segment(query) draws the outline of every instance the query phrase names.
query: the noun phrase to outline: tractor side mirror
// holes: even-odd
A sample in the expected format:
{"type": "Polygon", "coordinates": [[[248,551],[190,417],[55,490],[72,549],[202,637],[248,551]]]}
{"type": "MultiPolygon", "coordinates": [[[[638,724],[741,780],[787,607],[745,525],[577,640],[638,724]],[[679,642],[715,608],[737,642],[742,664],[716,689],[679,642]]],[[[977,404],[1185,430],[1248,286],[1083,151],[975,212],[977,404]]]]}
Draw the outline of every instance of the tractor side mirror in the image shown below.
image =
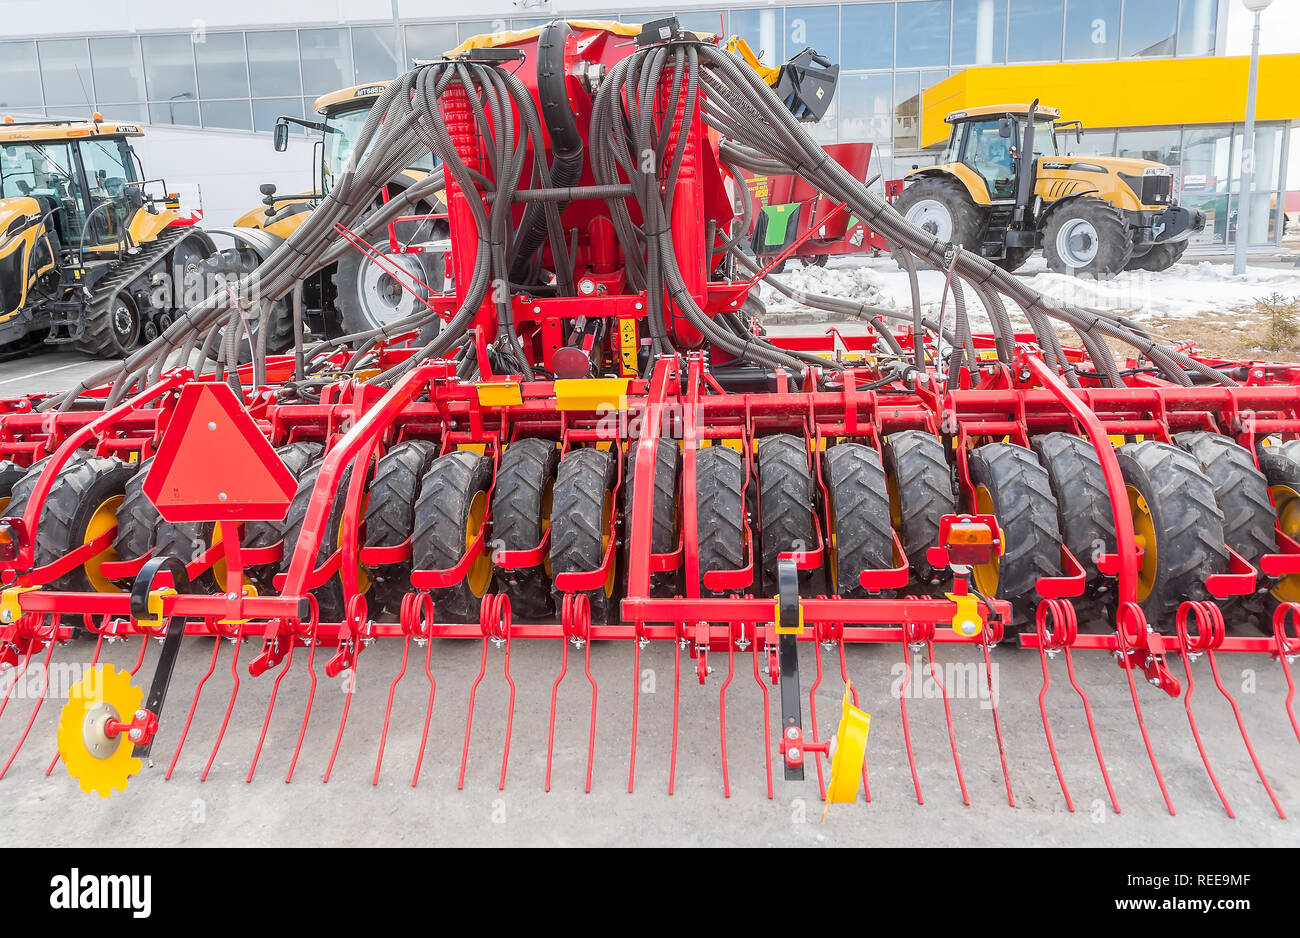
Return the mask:
{"type": "Polygon", "coordinates": [[[1013,133],[1013,126],[1012,121],[1008,118],[1001,118],[998,123],[998,131],[1001,138],[1011,138],[1013,133]]]}
{"type": "Polygon", "coordinates": [[[273,132],[273,138],[274,148],[276,152],[283,152],[287,150],[289,134],[289,127],[287,122],[282,118],[277,120],[273,132]]]}

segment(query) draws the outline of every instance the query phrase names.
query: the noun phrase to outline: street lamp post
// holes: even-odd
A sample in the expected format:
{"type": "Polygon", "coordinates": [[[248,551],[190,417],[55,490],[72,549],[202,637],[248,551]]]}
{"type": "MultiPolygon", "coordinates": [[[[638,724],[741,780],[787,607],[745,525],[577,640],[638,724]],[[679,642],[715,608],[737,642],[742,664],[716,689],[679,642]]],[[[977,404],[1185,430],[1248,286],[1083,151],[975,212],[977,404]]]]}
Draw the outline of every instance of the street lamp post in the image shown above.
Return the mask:
{"type": "Polygon", "coordinates": [[[1271,4],[1272,0],[1242,0],[1244,7],[1254,14],[1254,23],[1244,130],[1234,255],[1234,276],[1246,273],[1251,203],[1253,194],[1255,121],[1260,37],[1260,21],[1262,12],[1271,4]]]}

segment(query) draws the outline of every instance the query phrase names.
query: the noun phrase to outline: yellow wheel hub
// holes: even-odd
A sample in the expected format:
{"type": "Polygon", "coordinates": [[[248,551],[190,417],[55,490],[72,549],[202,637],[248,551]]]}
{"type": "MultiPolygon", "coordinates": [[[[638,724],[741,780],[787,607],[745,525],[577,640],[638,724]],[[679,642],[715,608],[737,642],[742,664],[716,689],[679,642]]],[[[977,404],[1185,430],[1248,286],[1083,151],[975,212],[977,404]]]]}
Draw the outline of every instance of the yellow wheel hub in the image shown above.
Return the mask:
{"type": "Polygon", "coordinates": [[[1156,533],[1150,507],[1144,497],[1138,489],[1131,485],[1126,487],[1136,543],[1143,551],[1137,587],[1137,600],[1141,602],[1147,599],[1155,587],[1158,555],[1156,533]]]}
{"type": "MultiPolygon", "coordinates": [[[[473,595],[480,597],[486,592],[490,582],[492,570],[491,552],[485,549],[478,559],[473,563],[467,576],[467,583],[473,595]]],[[[467,519],[465,537],[465,550],[467,551],[477,538],[482,528],[486,514],[487,497],[485,492],[479,490],[472,500],[467,519]]]]}
{"type": "MultiPolygon", "coordinates": [[[[980,592],[987,596],[996,596],[999,582],[1000,564],[1000,553],[987,563],[973,566],[972,572],[976,587],[980,592]]],[[[978,514],[996,515],[993,499],[991,493],[985,485],[979,485],[976,489],[978,514]]]]}
{"type": "MultiPolygon", "coordinates": [[[[111,497],[100,504],[93,513],[83,535],[83,544],[88,544],[117,526],[117,512],[125,497],[120,495],[111,497]]],[[[100,569],[104,562],[118,560],[118,555],[111,545],[98,554],[88,559],[83,566],[93,590],[102,593],[120,593],[121,589],[101,574],[100,569]]]]}
{"type": "Polygon", "coordinates": [[[132,685],[129,674],[110,665],[100,665],[89,671],[78,685],[72,688],[68,702],[64,707],[57,728],[58,751],[69,773],[86,793],[96,792],[100,797],[107,798],[115,791],[125,791],[130,778],[140,772],[142,761],[133,756],[134,746],[125,734],[110,736],[104,730],[109,719],[129,723],[143,702],[143,691],[132,685]]]}
{"type": "MultiPolygon", "coordinates": [[[[1300,537],[1300,493],[1287,485],[1277,485],[1270,488],[1280,528],[1284,534],[1293,538],[1300,537]]],[[[1275,598],[1283,602],[1300,602],[1300,575],[1292,574],[1279,579],[1270,592],[1275,598]]]]}
{"type": "MultiPolygon", "coordinates": [[[[602,510],[602,546],[601,559],[603,559],[608,548],[612,533],[611,528],[612,492],[607,490],[604,496],[602,510]]],[[[604,589],[606,596],[612,598],[615,590],[615,571],[616,565],[611,558],[604,589]]]]}

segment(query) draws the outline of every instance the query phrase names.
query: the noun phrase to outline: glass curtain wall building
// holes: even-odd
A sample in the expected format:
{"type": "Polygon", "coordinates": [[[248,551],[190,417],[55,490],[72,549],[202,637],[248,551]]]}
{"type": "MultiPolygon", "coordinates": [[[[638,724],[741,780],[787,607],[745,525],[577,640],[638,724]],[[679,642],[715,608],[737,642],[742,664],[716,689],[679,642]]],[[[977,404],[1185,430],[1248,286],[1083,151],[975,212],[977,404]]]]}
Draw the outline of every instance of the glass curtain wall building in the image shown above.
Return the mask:
{"type": "MultiPolygon", "coordinates": [[[[871,173],[895,179],[913,166],[936,162],[937,153],[920,149],[921,96],[926,89],[965,67],[1215,55],[1219,50],[1224,0],[875,0],[853,3],[740,5],[675,13],[689,29],[740,35],[771,65],[810,45],[842,65],[841,86],[832,108],[812,132],[822,142],[871,141],[875,146],[871,173]]],[[[47,39],[37,37],[0,42],[0,110],[19,114],[81,115],[96,108],[114,119],[232,131],[269,131],[278,115],[309,116],[316,96],[347,86],[391,77],[398,71],[400,54],[391,22],[305,28],[195,30],[191,32],[47,39]]],[[[1073,150],[1114,155],[1150,153],[1179,170],[1186,198],[1204,205],[1214,220],[1204,238],[1221,242],[1230,235],[1234,176],[1240,157],[1240,126],[1094,130],[1073,150]]],[[[543,24],[547,19],[514,18],[470,21],[403,21],[403,38],[408,58],[432,58],[474,34],[543,24]]],[[[1257,182],[1272,191],[1258,196],[1260,209],[1281,205],[1288,126],[1263,124],[1257,182]]],[[[1252,241],[1273,240],[1279,213],[1255,211],[1252,241]]],[[[668,14],[652,10],[620,17],[637,23],[668,14]]],[[[609,18],[596,7],[589,16],[609,18]]]]}

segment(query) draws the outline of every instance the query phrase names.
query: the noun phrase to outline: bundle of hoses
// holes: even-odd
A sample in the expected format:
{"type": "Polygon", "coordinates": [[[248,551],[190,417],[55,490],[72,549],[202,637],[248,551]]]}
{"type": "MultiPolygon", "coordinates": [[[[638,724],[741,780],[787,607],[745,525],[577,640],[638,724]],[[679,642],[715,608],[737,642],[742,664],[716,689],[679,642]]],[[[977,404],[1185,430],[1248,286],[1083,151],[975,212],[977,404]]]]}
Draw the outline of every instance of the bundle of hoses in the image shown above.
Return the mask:
{"type": "MultiPolygon", "coordinates": [[[[912,289],[913,359],[919,370],[926,366],[921,336],[934,331],[952,350],[951,366],[976,365],[962,285],[975,293],[990,315],[999,356],[1008,360],[1016,338],[1002,296],[1025,311],[1048,361],[1077,386],[1079,378],[1066,361],[1051,321],[1061,322],[1077,331],[1103,381],[1117,386],[1121,379],[1105,338],[1132,345],[1171,381],[1190,386],[1190,371],[1207,380],[1231,385],[1229,377],[1158,342],[1119,316],[1055,304],[977,255],[955,249],[912,225],[826,154],[760,78],[729,53],[709,43],[686,41],[641,49],[619,62],[602,81],[595,97],[587,153],[598,188],[606,197],[632,286],[647,293],[652,356],[675,351],[663,319],[668,301],[711,344],[742,361],[803,374],[809,365],[838,367],[818,358],[777,348],[756,335],[736,316],[710,317],[689,293],[670,231],[673,197],[685,155],[685,133],[697,114],[724,136],[719,153],[727,166],[798,175],[884,236],[909,272],[912,289]],[[954,335],[921,315],[916,262],[947,272],[955,303],[954,335]],[[641,224],[634,223],[625,194],[630,189],[640,208],[641,224]]],[[[527,159],[530,139],[542,150],[541,120],[532,94],[510,70],[490,64],[453,59],[418,67],[389,84],[372,109],[338,182],[303,224],[256,269],[183,313],[159,338],[68,392],[47,398],[40,407],[71,407],[87,389],[112,383],[106,407],[157,379],[166,368],[198,360],[202,369],[214,347],[217,376],[225,379],[245,339],[251,352],[254,384],[265,384],[267,322],[276,304],[310,275],[354,248],[339,226],[366,238],[453,180],[462,191],[480,190],[488,198],[466,200],[475,219],[477,248],[463,300],[436,337],[400,366],[374,379],[385,384],[426,359],[444,357],[466,346],[467,332],[491,285],[497,317],[497,355],[529,378],[534,371],[516,333],[511,308],[512,274],[537,270],[538,232],[544,226],[556,275],[552,292],[573,295],[572,268],[559,205],[569,197],[566,186],[555,186],[545,161],[527,159]],[[454,84],[467,94],[490,173],[472,171],[457,152],[437,101],[454,84]],[[443,168],[376,208],[377,196],[390,179],[431,151],[443,168]],[[524,195],[529,202],[517,230],[510,209],[524,195]]],[[[421,329],[439,314],[429,310],[384,327],[297,349],[304,380],[341,346],[353,351],[348,366],[357,368],[377,341],[421,329]]],[[[795,293],[770,276],[771,285],[811,306],[867,319],[897,355],[904,351],[883,321],[908,315],[832,297],[795,293]]],[[[746,227],[742,221],[723,245],[743,266],[759,271],[738,247],[746,227]]],[[[560,177],[565,184],[574,178],[581,151],[566,153],[560,177]]],[[[460,373],[473,373],[472,355],[464,355],[460,373]]]]}

